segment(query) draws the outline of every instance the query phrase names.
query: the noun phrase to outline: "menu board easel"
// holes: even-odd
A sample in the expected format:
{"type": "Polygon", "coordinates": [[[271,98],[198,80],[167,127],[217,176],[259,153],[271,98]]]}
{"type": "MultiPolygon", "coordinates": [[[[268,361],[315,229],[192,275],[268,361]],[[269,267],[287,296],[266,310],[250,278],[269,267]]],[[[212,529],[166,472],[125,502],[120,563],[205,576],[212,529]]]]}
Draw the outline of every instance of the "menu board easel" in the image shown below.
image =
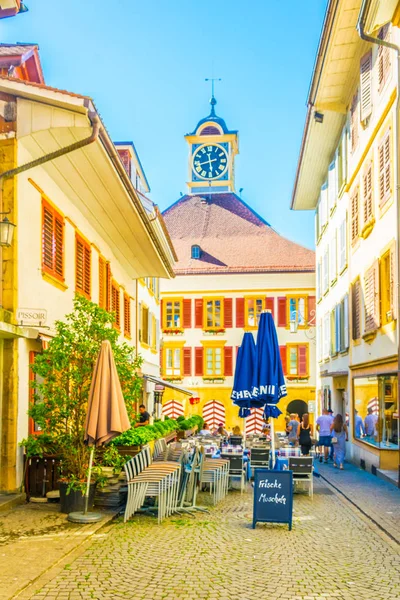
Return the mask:
{"type": "Polygon", "coordinates": [[[261,468],[256,468],[254,472],[254,493],[253,516],[253,530],[257,522],[288,523],[290,531],[292,527],[293,497],[293,476],[292,471],[278,471],[261,468]]]}

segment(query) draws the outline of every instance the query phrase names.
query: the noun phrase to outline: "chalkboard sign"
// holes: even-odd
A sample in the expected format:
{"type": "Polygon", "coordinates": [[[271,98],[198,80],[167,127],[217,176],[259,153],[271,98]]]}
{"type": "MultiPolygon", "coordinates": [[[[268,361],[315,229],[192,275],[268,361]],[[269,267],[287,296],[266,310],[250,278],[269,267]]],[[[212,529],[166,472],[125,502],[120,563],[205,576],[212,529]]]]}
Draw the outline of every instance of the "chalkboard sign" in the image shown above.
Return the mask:
{"type": "Polygon", "coordinates": [[[292,471],[277,471],[260,468],[254,470],[254,495],[253,518],[253,530],[258,522],[288,523],[290,531],[292,527],[293,483],[292,471]]]}

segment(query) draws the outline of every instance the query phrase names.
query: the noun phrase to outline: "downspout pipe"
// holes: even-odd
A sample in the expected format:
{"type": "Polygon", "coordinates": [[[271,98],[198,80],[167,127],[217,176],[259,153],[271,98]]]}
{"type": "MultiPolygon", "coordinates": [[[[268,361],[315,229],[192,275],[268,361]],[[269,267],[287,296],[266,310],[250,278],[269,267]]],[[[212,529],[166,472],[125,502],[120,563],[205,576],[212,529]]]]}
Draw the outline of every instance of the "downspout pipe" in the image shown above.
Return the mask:
{"type": "MultiPolygon", "coordinates": [[[[370,43],[389,48],[396,52],[397,60],[397,90],[396,111],[394,145],[395,155],[396,183],[396,206],[397,238],[396,242],[397,252],[397,324],[396,329],[397,333],[398,361],[397,369],[398,383],[398,399],[400,395],[400,323],[399,325],[400,317],[400,247],[400,166],[399,161],[400,139],[399,114],[400,98],[400,46],[380,39],[365,32],[365,26],[366,16],[371,0],[363,0],[358,19],[357,26],[357,30],[360,38],[370,43]]],[[[400,444],[399,446],[398,484],[400,489],[400,444]]]]}

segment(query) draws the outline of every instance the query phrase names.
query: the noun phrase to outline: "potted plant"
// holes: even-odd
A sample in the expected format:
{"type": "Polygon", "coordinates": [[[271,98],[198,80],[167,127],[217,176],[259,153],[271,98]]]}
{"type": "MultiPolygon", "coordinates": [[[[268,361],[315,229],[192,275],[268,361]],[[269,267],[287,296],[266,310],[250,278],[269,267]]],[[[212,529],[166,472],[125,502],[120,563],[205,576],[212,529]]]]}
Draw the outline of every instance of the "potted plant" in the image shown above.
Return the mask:
{"type": "MultiPolygon", "coordinates": [[[[32,369],[40,381],[33,382],[34,390],[34,402],[29,410],[29,414],[40,427],[43,434],[37,437],[36,445],[40,444],[44,434],[51,439],[56,452],[62,459],[62,471],[60,481],[61,512],[80,511],[83,507],[89,457],[88,449],[84,442],[84,431],[88,399],[94,365],[102,342],[107,339],[111,344],[129,416],[133,419],[135,403],[138,401],[141,390],[141,379],[136,375],[143,359],[132,356],[132,347],[118,342],[118,332],[113,326],[114,316],[79,294],[75,296],[73,312],[66,316],[65,321],[56,321],[56,334],[42,354],[37,355],[32,369]]],[[[92,497],[96,483],[101,476],[101,469],[97,467],[93,470],[92,488],[92,497]]],[[[33,443],[34,433],[20,443],[27,447],[33,443]]]]}

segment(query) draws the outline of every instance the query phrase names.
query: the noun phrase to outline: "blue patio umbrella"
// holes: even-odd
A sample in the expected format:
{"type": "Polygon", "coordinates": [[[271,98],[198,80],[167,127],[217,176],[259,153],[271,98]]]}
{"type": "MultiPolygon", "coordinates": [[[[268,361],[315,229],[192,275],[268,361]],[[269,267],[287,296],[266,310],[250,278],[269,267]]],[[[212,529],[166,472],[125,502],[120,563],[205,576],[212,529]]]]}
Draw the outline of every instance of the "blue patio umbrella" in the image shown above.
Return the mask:
{"type": "Polygon", "coordinates": [[[252,397],[255,402],[260,402],[259,406],[265,406],[264,413],[264,418],[272,417],[277,418],[281,413],[280,409],[276,406],[280,399],[287,395],[280,354],[278,340],[275,325],[271,313],[267,312],[263,312],[260,317],[257,340],[255,365],[253,370],[252,397]]]}
{"type": "Polygon", "coordinates": [[[251,412],[250,408],[261,407],[265,404],[260,402],[252,398],[253,373],[256,357],[256,346],[252,333],[246,332],[243,337],[242,343],[238,351],[236,363],[236,367],[234,377],[234,382],[231,397],[233,403],[239,407],[239,418],[246,418],[251,412]]]}

